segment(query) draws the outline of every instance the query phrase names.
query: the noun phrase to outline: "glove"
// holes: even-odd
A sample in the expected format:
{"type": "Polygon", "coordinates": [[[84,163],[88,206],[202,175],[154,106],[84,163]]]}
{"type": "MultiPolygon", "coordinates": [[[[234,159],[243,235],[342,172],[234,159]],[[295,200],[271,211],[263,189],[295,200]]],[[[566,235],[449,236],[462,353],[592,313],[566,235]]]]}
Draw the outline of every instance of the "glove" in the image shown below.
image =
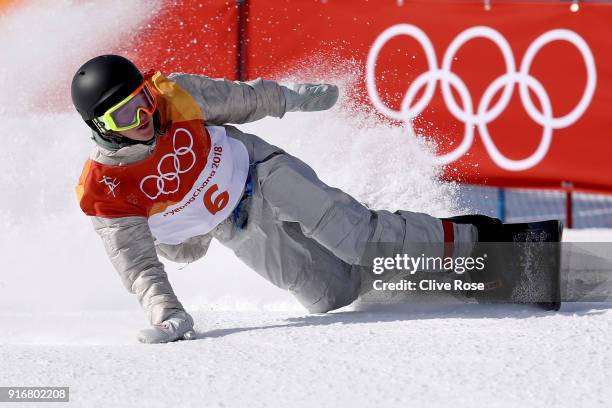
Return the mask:
{"type": "Polygon", "coordinates": [[[293,112],[300,111],[305,112],[326,110],[332,107],[336,102],[339,95],[339,91],[337,86],[328,84],[291,84],[282,87],[286,103],[286,112],[293,112]]]}
{"type": "Polygon", "coordinates": [[[141,330],[138,335],[138,340],[142,343],[165,343],[183,339],[186,340],[191,340],[195,338],[195,333],[193,329],[193,319],[189,314],[183,311],[179,311],[171,316],[159,325],[155,325],[150,329],[141,330]]]}

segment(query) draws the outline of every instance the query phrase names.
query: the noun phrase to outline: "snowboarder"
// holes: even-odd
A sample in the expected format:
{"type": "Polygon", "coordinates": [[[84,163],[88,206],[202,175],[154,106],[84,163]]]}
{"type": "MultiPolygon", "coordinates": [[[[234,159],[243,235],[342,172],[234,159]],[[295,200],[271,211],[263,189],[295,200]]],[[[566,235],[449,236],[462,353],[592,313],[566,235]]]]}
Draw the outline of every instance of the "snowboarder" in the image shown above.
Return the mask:
{"type": "Polygon", "coordinates": [[[245,82],[212,79],[205,76],[177,73],[165,76],[159,72],[142,73],[130,60],[116,55],[102,55],[90,60],[77,70],[71,85],[72,100],[81,117],[92,130],[94,149],[83,170],[76,189],[80,207],[89,216],[126,288],[136,295],[152,327],[139,333],[139,340],[148,344],[194,338],[193,320],[176,297],[157,255],[176,262],[192,262],[204,256],[213,237],[232,250],[240,259],[276,286],[291,291],[310,312],[326,312],[352,303],[359,295],[361,281],[358,269],[368,245],[396,242],[400,251],[410,242],[455,244],[455,255],[468,255],[477,240],[493,242],[502,225],[498,220],[483,216],[467,216],[450,219],[439,219],[426,214],[405,211],[376,211],[369,209],[344,192],[323,183],[306,163],[254,135],[244,133],[229,124],[247,123],[269,116],[281,118],[288,112],[308,112],[330,109],[338,99],[338,87],[326,84],[294,84],[287,86],[261,79],[245,82]]]}

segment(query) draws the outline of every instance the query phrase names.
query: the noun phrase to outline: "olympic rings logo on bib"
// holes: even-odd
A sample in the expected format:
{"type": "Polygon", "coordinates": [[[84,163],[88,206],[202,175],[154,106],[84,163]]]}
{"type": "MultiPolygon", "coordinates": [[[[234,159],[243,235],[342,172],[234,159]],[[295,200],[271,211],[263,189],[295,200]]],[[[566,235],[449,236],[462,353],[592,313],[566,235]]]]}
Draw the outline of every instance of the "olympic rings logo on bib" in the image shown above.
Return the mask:
{"type": "Polygon", "coordinates": [[[488,154],[499,167],[511,171],[522,171],[535,166],[545,157],[551,145],[553,130],[567,127],[578,121],[590,104],[596,87],[597,78],[594,58],[589,47],[583,38],[573,31],[565,29],[553,29],[539,36],[529,46],[517,72],[514,55],[508,41],[497,31],[487,26],[475,26],[460,33],[451,43],[443,56],[441,69],[439,68],[433,45],[425,33],[414,24],[397,24],[380,33],[369,51],[366,68],[366,82],[368,94],[374,106],[387,117],[404,122],[407,128],[412,130],[412,120],[422,113],[433,98],[437,82],[440,81],[443,99],[451,114],[465,125],[464,138],[452,152],[436,156],[436,163],[444,165],[459,159],[470,149],[474,139],[474,130],[476,126],[488,154]],[[586,66],[587,80],[581,99],[569,113],[560,117],[554,117],[550,98],[543,86],[529,71],[534,58],[541,48],[553,41],[566,41],[575,46],[580,53],[586,66]],[[399,35],[406,35],[418,41],[425,53],[429,70],[416,78],[409,86],[398,110],[391,109],[381,99],[376,88],[375,67],[380,51],[389,40],[399,35]],[[543,128],[540,142],[534,153],[526,158],[515,160],[508,158],[497,148],[488,131],[488,124],[496,119],[507,107],[512,96],[515,84],[518,84],[520,99],[529,117],[543,128]],[[468,41],[480,37],[490,40],[498,46],[504,59],[507,72],[494,80],[486,89],[476,109],[471,95],[466,85],[452,70],[452,62],[459,49],[468,41]],[[455,88],[460,97],[463,108],[459,106],[452,93],[451,86],[455,88]],[[503,88],[501,96],[495,105],[490,106],[495,94],[503,88]],[[533,92],[538,99],[541,111],[533,103],[529,91],[533,92]],[[425,86],[423,96],[415,103],[416,95],[425,86]]]}
{"type": "Polygon", "coordinates": [[[174,152],[166,154],[161,158],[157,166],[158,175],[150,175],[143,178],[140,184],[141,191],[150,199],[154,200],[162,194],[168,195],[177,192],[180,187],[180,175],[187,172],[192,169],[196,162],[196,156],[193,150],[193,137],[187,129],[183,128],[177,128],[174,133],[173,138],[173,148],[174,152]],[[179,138],[180,134],[186,135],[186,137],[179,138]],[[183,144],[179,144],[179,142],[187,142],[183,144]],[[156,193],[150,194],[151,191],[156,193]]]}

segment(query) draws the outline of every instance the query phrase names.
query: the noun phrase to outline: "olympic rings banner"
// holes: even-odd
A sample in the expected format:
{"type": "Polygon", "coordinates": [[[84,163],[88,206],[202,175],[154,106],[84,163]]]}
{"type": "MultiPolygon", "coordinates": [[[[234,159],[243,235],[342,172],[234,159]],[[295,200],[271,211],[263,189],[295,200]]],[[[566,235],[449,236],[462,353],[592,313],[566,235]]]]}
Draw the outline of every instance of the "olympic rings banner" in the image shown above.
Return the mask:
{"type": "Polygon", "coordinates": [[[240,9],[233,0],[170,0],[164,10],[141,36],[136,57],[142,65],[167,71],[182,71],[234,78],[239,71],[247,78],[282,78],[289,72],[311,71],[324,78],[352,64],[361,72],[350,95],[373,108],[381,117],[406,129],[406,137],[422,136],[436,145],[436,162],[444,166],[444,177],[449,180],[498,186],[559,188],[568,182],[576,190],[612,192],[612,55],[612,3],[581,3],[578,11],[571,11],[569,1],[492,1],[487,4],[480,0],[244,0],[240,9]],[[246,59],[237,58],[237,47],[241,47],[246,59]]]}
{"type": "Polygon", "coordinates": [[[492,2],[488,9],[483,1],[399,1],[393,0],[251,1],[249,13],[249,76],[282,76],[288,67],[317,63],[326,66],[354,61],[363,69],[357,94],[385,118],[406,128],[407,138],[417,134],[433,141],[437,147],[437,162],[445,166],[444,178],[470,183],[522,187],[558,188],[570,181],[575,189],[612,192],[612,3],[581,3],[578,12],[571,11],[569,2],[492,2]]]}

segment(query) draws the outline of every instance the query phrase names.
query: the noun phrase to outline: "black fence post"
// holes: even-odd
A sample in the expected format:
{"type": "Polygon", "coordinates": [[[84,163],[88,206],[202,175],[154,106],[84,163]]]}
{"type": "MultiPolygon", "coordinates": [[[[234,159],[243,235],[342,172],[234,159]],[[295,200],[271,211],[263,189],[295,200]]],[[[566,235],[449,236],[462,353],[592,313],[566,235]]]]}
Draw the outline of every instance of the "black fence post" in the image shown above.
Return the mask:
{"type": "Polygon", "coordinates": [[[573,199],[572,195],[573,189],[573,183],[566,181],[562,182],[562,186],[565,190],[565,228],[573,228],[573,199]]]}
{"type": "Polygon", "coordinates": [[[248,47],[248,24],[249,0],[236,0],[237,14],[237,33],[236,56],[237,57],[236,64],[236,79],[242,81],[246,80],[248,75],[247,67],[248,47]]]}

